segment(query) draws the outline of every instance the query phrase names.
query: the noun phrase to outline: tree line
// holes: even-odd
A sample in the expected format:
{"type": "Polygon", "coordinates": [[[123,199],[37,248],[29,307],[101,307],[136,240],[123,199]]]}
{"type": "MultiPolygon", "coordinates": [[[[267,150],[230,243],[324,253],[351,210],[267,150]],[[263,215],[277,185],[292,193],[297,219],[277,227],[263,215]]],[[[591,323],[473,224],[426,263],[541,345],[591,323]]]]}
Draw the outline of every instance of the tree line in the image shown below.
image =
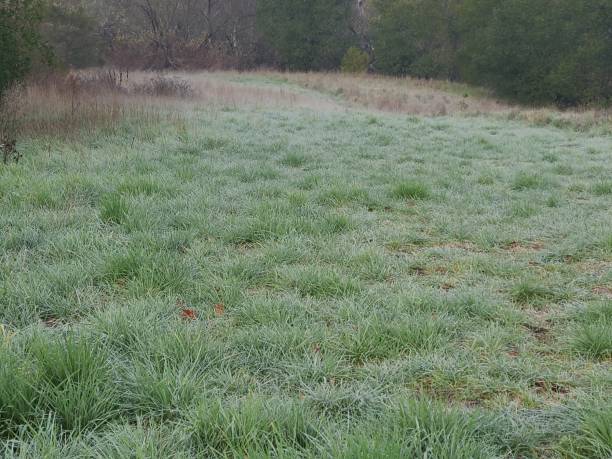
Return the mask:
{"type": "Polygon", "coordinates": [[[288,70],[332,70],[367,71],[398,76],[444,79],[482,85],[509,99],[534,104],[552,103],[562,106],[593,104],[609,105],[612,100],[612,0],[603,0],[0,0],[0,90],[42,61],[65,67],[117,66],[125,68],[167,69],[172,68],[229,68],[246,69],[265,66],[288,70]]]}

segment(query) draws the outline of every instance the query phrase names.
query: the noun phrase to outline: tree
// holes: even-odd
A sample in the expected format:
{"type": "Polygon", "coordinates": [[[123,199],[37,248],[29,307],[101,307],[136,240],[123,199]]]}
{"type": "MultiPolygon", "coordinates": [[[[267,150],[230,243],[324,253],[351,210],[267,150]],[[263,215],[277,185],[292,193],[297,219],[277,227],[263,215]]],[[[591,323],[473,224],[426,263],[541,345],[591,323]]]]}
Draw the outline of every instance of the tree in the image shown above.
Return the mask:
{"type": "Polygon", "coordinates": [[[42,43],[38,28],[42,19],[43,8],[40,0],[0,0],[0,97],[9,88],[25,76],[31,68],[34,56],[44,48],[42,43]]]}
{"type": "Polygon", "coordinates": [[[357,40],[350,29],[351,17],[354,4],[354,0],[257,0],[257,28],[267,42],[277,53],[280,65],[284,68],[292,70],[322,70],[338,68],[345,51],[357,40]]]}
{"type": "Polygon", "coordinates": [[[207,54],[212,52],[228,56],[238,56],[244,59],[255,46],[256,38],[254,34],[255,0],[112,0],[110,3],[112,12],[106,21],[104,36],[109,40],[108,45],[111,49],[120,43],[124,47],[136,49],[141,58],[144,54],[146,62],[141,64],[147,67],[160,68],[174,68],[189,65],[192,61],[205,67],[207,54]]]}
{"type": "Polygon", "coordinates": [[[375,51],[375,68],[381,72],[399,76],[409,75],[424,78],[434,78],[457,79],[459,75],[457,69],[456,54],[459,43],[459,37],[457,28],[460,0],[375,0],[373,4],[372,31],[373,43],[375,51]]]}
{"type": "Polygon", "coordinates": [[[51,4],[46,10],[41,30],[45,39],[53,50],[54,56],[62,65],[79,68],[98,66],[103,64],[103,43],[99,26],[95,18],[79,5],[73,7],[65,2],[51,4]]]}
{"type": "Polygon", "coordinates": [[[463,76],[468,81],[491,87],[503,96],[528,103],[544,103],[551,102],[563,106],[591,103],[607,103],[612,99],[612,6],[609,0],[508,0],[501,2],[494,0],[465,0],[462,17],[462,32],[463,44],[460,55],[463,76]]]}

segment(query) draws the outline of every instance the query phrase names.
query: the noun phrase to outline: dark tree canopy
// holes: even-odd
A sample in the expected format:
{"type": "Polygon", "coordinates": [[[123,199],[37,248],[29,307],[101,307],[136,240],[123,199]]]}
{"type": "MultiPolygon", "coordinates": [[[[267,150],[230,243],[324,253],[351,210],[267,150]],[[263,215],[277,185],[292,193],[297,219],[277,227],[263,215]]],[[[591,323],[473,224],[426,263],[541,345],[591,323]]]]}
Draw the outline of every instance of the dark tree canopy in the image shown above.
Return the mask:
{"type": "Polygon", "coordinates": [[[350,29],[350,24],[353,0],[313,0],[305,2],[304,0],[259,0],[257,7],[257,26],[267,43],[277,52],[281,66],[291,70],[317,70],[338,68],[344,54],[356,38],[350,29]]]}
{"type": "Polygon", "coordinates": [[[43,16],[43,6],[41,0],[0,0],[0,94],[27,74],[31,67],[35,53],[42,50],[39,26],[43,16]]]}
{"type": "Polygon", "coordinates": [[[554,103],[561,106],[593,103],[608,104],[612,98],[612,2],[608,0],[373,0],[374,11],[371,20],[377,71],[395,75],[408,75],[426,78],[447,78],[488,86],[507,98],[529,103],[554,103]]]}

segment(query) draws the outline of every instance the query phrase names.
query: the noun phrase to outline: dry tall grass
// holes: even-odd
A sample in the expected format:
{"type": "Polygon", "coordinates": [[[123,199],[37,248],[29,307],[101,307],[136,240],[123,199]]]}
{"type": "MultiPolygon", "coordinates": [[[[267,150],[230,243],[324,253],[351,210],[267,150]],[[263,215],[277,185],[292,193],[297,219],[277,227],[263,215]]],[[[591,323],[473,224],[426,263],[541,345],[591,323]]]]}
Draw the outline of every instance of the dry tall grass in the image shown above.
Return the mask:
{"type": "Polygon", "coordinates": [[[398,78],[364,74],[304,73],[287,73],[282,76],[288,82],[340,97],[352,106],[389,112],[405,113],[426,116],[437,116],[441,115],[495,113],[509,110],[508,105],[493,98],[491,94],[481,89],[461,84],[438,81],[430,81],[407,78],[398,78]]]}
{"type": "MultiPolygon", "coordinates": [[[[166,78],[173,78],[187,83],[193,91],[193,103],[206,106],[220,107],[279,108],[307,108],[317,110],[336,110],[345,108],[325,94],[315,91],[305,91],[299,88],[286,85],[270,84],[263,81],[267,73],[257,72],[243,73],[231,71],[221,71],[217,72],[174,72],[166,74],[166,78]],[[245,81],[244,75],[252,75],[260,79],[258,81],[245,81]]],[[[137,87],[156,77],[149,72],[136,72],[130,75],[130,87],[137,87]]]]}
{"type": "Polygon", "coordinates": [[[9,137],[26,137],[56,135],[65,136],[97,130],[116,130],[126,122],[150,125],[164,121],[173,121],[185,116],[193,109],[254,108],[292,108],[299,107],[321,110],[340,109],[339,105],[324,95],[281,86],[255,84],[251,85],[233,81],[230,73],[194,73],[176,72],[161,74],[149,72],[135,72],[128,75],[106,70],[91,70],[60,75],[52,75],[30,81],[10,94],[10,104],[4,104],[1,111],[0,124],[6,127],[3,131],[11,132],[9,137]]]}
{"type": "Polygon", "coordinates": [[[396,78],[377,75],[359,74],[315,73],[263,73],[303,87],[337,96],[351,106],[387,112],[411,114],[422,116],[473,115],[497,115],[512,119],[516,119],[537,125],[551,125],[586,130],[596,127],[606,132],[612,132],[612,111],[608,109],[595,109],[583,108],[560,110],[554,107],[528,107],[509,103],[498,99],[490,91],[460,83],[434,80],[422,80],[410,78],[396,78]]]}
{"type": "Polygon", "coordinates": [[[484,90],[454,83],[365,75],[354,75],[323,73],[286,73],[263,71],[245,74],[237,72],[173,72],[160,75],[148,72],[136,72],[126,75],[104,70],[93,70],[32,81],[22,88],[10,108],[4,107],[3,119],[19,118],[19,136],[72,135],[79,132],[118,128],[127,121],[143,124],[152,124],[181,118],[193,109],[250,108],[280,109],[285,108],[305,108],[318,111],[362,109],[425,116],[457,116],[490,115],[525,121],[531,124],[554,125],[585,130],[597,127],[612,133],[612,120],[609,111],[600,110],[564,111],[512,106],[496,99],[484,90]]]}
{"type": "Polygon", "coordinates": [[[21,100],[24,114],[20,124],[20,132],[22,136],[68,135],[84,131],[89,132],[102,129],[116,129],[127,120],[136,120],[140,123],[152,123],[161,121],[166,115],[144,98],[132,97],[108,91],[72,93],[56,86],[47,86],[43,87],[36,85],[27,87],[21,100]]]}

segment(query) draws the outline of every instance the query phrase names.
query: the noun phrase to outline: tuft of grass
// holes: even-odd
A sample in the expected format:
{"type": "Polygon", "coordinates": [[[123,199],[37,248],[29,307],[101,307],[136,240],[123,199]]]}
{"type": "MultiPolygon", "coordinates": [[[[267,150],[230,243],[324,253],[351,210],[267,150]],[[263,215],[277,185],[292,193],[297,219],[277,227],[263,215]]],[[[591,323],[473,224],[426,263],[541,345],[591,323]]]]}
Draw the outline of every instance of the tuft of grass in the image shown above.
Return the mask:
{"type": "Polygon", "coordinates": [[[368,194],[367,190],[355,186],[347,185],[342,186],[335,186],[321,193],[318,200],[323,204],[338,206],[346,205],[352,202],[367,202],[368,198],[368,194]]]}
{"type": "Polygon", "coordinates": [[[36,390],[39,376],[34,365],[25,365],[19,355],[0,342],[0,408],[0,436],[4,437],[16,435],[16,426],[25,424],[33,420],[38,410],[39,395],[36,390]]]}
{"type": "Polygon", "coordinates": [[[129,210],[128,205],[124,197],[118,193],[110,193],[103,197],[100,206],[100,216],[103,221],[108,223],[121,224],[125,222],[129,210]]]}
{"type": "Polygon", "coordinates": [[[380,412],[384,399],[381,390],[375,387],[367,386],[344,385],[342,384],[338,385],[326,383],[322,383],[316,386],[307,386],[305,389],[304,399],[307,406],[311,407],[316,412],[326,417],[347,418],[356,418],[363,417],[380,412]]]}
{"type": "Polygon", "coordinates": [[[579,459],[598,458],[605,458],[612,457],[612,406],[602,401],[603,406],[584,409],[580,414],[581,421],[578,429],[574,436],[567,436],[563,439],[561,445],[555,449],[565,457],[570,457],[579,459]]]}
{"type": "Polygon", "coordinates": [[[114,254],[108,257],[103,267],[102,278],[112,283],[115,283],[120,281],[124,282],[135,278],[138,274],[144,262],[146,257],[142,250],[136,250],[132,249],[126,253],[114,254]]]}
{"type": "Polygon", "coordinates": [[[157,365],[152,361],[138,362],[126,371],[122,378],[122,385],[123,389],[122,398],[124,409],[138,416],[145,415],[167,420],[180,417],[184,410],[188,409],[193,401],[204,393],[204,388],[202,384],[202,371],[193,365],[176,365],[174,361],[157,365]]]}
{"type": "Polygon", "coordinates": [[[187,427],[199,452],[206,455],[233,456],[257,455],[267,451],[298,451],[312,445],[320,434],[320,423],[303,404],[293,401],[252,396],[245,399],[224,404],[218,401],[203,401],[188,416],[186,421],[187,427]]]}
{"type": "Polygon", "coordinates": [[[592,189],[592,193],[597,196],[603,196],[612,195],[612,181],[603,181],[593,185],[592,189]]]}
{"type": "Polygon", "coordinates": [[[70,335],[57,339],[36,337],[29,346],[28,352],[33,358],[41,379],[40,384],[37,388],[40,398],[40,402],[44,409],[55,413],[58,421],[65,429],[78,431],[99,427],[116,415],[117,397],[109,363],[109,357],[99,344],[83,337],[70,335]]]}
{"type": "Polygon", "coordinates": [[[607,322],[584,324],[578,326],[574,332],[572,339],[572,347],[577,353],[602,360],[612,357],[612,321],[605,321],[607,322]]]}
{"type": "Polygon", "coordinates": [[[525,190],[539,188],[543,187],[545,185],[545,181],[541,175],[531,174],[532,173],[521,172],[515,176],[510,187],[514,190],[525,190]]]}
{"type": "Polygon", "coordinates": [[[395,185],[392,190],[391,193],[392,196],[399,199],[422,200],[428,199],[431,195],[430,189],[425,183],[411,180],[409,181],[404,181],[395,185]]]}
{"type": "Polygon", "coordinates": [[[321,234],[340,234],[350,230],[354,228],[355,224],[351,217],[347,215],[343,214],[330,214],[325,216],[320,224],[318,229],[321,234]]]}
{"type": "Polygon", "coordinates": [[[495,179],[494,177],[487,175],[482,175],[484,176],[480,176],[477,180],[477,183],[481,185],[494,185],[496,180],[495,179]]]}
{"type": "Polygon", "coordinates": [[[146,418],[138,418],[134,423],[116,424],[111,425],[108,431],[96,439],[93,444],[77,444],[81,448],[80,452],[81,456],[86,453],[88,457],[97,457],[120,458],[126,457],[143,458],[153,458],[157,459],[168,458],[186,459],[192,456],[189,445],[189,440],[186,434],[175,427],[146,418]]]}
{"type": "Polygon", "coordinates": [[[511,295],[513,300],[521,304],[537,304],[547,300],[554,300],[557,296],[553,290],[539,282],[535,280],[526,279],[514,284],[511,290],[511,295]]]}
{"type": "Polygon", "coordinates": [[[547,198],[545,203],[547,207],[552,208],[556,208],[560,207],[561,203],[561,200],[558,196],[552,195],[547,198]]]}
{"type": "Polygon", "coordinates": [[[606,301],[604,302],[592,304],[583,309],[579,309],[575,314],[575,322],[572,328],[570,336],[570,342],[573,350],[578,354],[597,359],[604,360],[612,357],[612,301],[606,301]]]}
{"type": "Polygon", "coordinates": [[[607,253],[612,253],[612,234],[608,235],[610,236],[604,237],[604,238],[601,244],[602,249],[607,253]]]}
{"type": "Polygon", "coordinates": [[[290,288],[294,288],[303,296],[319,298],[326,298],[343,297],[355,294],[361,290],[361,286],[358,281],[345,276],[334,270],[310,269],[303,269],[286,274],[283,282],[290,288]]]}
{"type": "Polygon", "coordinates": [[[137,177],[126,180],[117,187],[117,193],[133,196],[143,195],[148,196],[153,196],[159,194],[166,194],[169,190],[160,183],[149,178],[141,177],[137,177]]]}
{"type": "Polygon", "coordinates": [[[443,347],[455,333],[455,325],[449,320],[442,318],[433,319],[415,314],[408,319],[400,321],[387,321],[378,318],[367,321],[343,332],[340,336],[336,346],[339,353],[352,361],[360,363],[370,360],[388,359],[412,352],[429,351],[443,347]]]}
{"type": "Polygon", "coordinates": [[[283,165],[288,167],[299,168],[304,166],[308,161],[308,159],[306,155],[294,152],[292,152],[284,156],[280,162],[283,165]]]}
{"type": "Polygon", "coordinates": [[[512,204],[510,211],[510,215],[513,217],[528,218],[537,214],[538,212],[538,207],[533,204],[532,202],[528,201],[519,201],[512,204]]]}
{"type": "Polygon", "coordinates": [[[437,403],[421,400],[409,400],[389,408],[384,415],[375,422],[376,427],[361,427],[341,442],[332,442],[331,451],[333,457],[352,458],[381,457],[408,457],[423,458],[428,457],[462,459],[490,458],[495,456],[495,449],[480,437],[474,417],[457,409],[447,409],[437,403]]]}

